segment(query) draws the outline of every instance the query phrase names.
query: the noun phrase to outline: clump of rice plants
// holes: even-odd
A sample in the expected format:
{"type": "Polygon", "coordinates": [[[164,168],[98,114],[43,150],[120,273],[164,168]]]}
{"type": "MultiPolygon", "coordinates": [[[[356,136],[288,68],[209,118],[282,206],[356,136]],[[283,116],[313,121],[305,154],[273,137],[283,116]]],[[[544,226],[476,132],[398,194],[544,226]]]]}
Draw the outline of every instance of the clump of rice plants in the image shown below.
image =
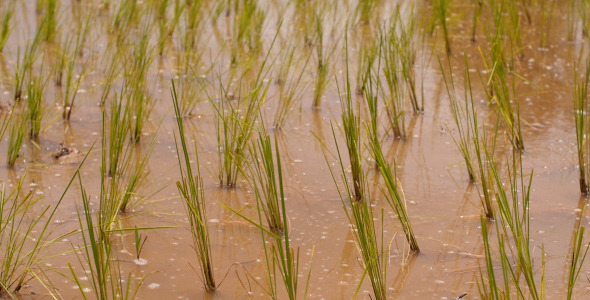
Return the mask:
{"type": "Polygon", "coordinates": [[[200,173],[200,169],[197,150],[195,143],[196,171],[194,175],[191,163],[191,157],[189,157],[188,148],[185,137],[183,119],[181,113],[174,83],[172,80],[171,86],[171,90],[180,141],[180,149],[177,141],[176,144],[181,175],[181,181],[176,182],[181,197],[185,203],[194,245],[194,249],[199,260],[200,270],[200,274],[205,290],[210,291],[215,291],[216,285],[214,276],[211,256],[210,237],[207,223],[203,182],[200,173]]]}
{"type": "Polygon", "coordinates": [[[545,267],[544,250],[541,246],[541,279],[537,278],[534,268],[530,242],[530,194],[533,174],[527,177],[523,172],[520,152],[513,149],[512,162],[507,164],[508,182],[504,182],[494,164],[494,158],[487,153],[486,158],[492,162],[491,167],[495,188],[498,207],[496,222],[497,251],[501,265],[501,273],[504,285],[499,284],[492,256],[492,246],[489,240],[488,220],[482,216],[481,222],[486,264],[485,273],[482,271],[478,282],[479,292],[483,298],[500,299],[504,295],[511,295],[513,289],[518,297],[524,297],[525,293],[532,299],[544,299],[545,293],[544,271],[545,267]]]}
{"type": "Polygon", "coordinates": [[[575,82],[574,91],[574,103],[576,136],[579,171],[579,183],[581,193],[587,195],[590,191],[590,118],[588,114],[588,88],[590,80],[590,58],[587,58],[583,65],[581,77],[578,73],[578,69],[580,62],[574,69],[575,82]]]}

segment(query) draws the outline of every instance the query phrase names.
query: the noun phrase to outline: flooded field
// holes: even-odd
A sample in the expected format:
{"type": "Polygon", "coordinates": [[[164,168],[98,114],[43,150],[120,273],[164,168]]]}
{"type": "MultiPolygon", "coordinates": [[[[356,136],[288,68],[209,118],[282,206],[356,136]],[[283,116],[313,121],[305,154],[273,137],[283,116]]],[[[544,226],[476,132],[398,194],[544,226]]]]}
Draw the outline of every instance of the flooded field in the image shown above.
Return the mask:
{"type": "Polygon", "coordinates": [[[588,109],[590,4],[588,0],[459,1],[309,0],[88,0],[0,0],[0,181],[3,185],[0,226],[0,297],[38,299],[132,298],[145,299],[496,299],[511,298],[586,299],[590,293],[590,265],[584,261],[589,239],[585,234],[590,176],[590,119],[588,109]]]}

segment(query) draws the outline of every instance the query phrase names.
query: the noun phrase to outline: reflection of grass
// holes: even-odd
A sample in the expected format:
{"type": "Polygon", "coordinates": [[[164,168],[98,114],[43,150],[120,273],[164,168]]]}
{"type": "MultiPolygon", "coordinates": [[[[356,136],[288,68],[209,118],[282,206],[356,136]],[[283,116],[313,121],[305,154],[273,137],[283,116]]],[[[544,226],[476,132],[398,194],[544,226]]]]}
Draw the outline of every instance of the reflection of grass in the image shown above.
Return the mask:
{"type": "Polygon", "coordinates": [[[195,153],[197,169],[194,175],[189,155],[184,130],[183,120],[175,88],[174,81],[171,82],[171,91],[177,124],[180,143],[180,149],[177,141],[176,145],[181,175],[181,181],[176,182],[181,197],[184,201],[190,225],[193,241],[194,249],[200,262],[201,279],[203,280],[204,288],[208,291],[214,291],[216,288],[211,257],[211,251],[209,237],[209,230],[207,224],[203,181],[200,174],[200,170],[198,152],[195,143],[195,153]]]}

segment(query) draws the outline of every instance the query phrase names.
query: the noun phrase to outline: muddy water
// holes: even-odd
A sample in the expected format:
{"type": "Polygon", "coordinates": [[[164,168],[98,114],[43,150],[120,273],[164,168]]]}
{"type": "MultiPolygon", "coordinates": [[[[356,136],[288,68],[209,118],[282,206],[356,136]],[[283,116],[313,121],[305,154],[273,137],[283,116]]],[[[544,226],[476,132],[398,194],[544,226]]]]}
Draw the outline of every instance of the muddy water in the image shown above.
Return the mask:
{"type": "MultiPolygon", "coordinates": [[[[144,153],[154,137],[155,144],[148,168],[150,176],[140,192],[142,199],[121,223],[123,227],[170,226],[174,228],[145,231],[148,238],[142,256],[148,264],[138,265],[133,262],[133,233],[115,235],[114,245],[123,272],[145,280],[138,293],[140,299],[178,298],[211,299],[261,298],[266,295],[264,257],[259,230],[219,204],[242,210],[248,216],[254,217],[255,198],[247,183],[241,180],[235,189],[220,188],[216,182],[218,163],[213,110],[206,100],[196,105],[195,115],[187,120],[197,141],[208,204],[207,210],[216,280],[222,283],[215,294],[205,293],[195,270],[198,266],[183,205],[174,184],[179,177],[173,132],[175,127],[169,90],[169,80],[179,75],[176,71],[178,43],[167,44],[165,55],[154,59],[149,72],[148,88],[156,103],[143,137],[136,150],[144,153]]],[[[467,293],[466,298],[478,298],[477,283],[483,260],[483,246],[480,229],[481,204],[477,188],[469,183],[462,159],[452,140],[454,126],[438,61],[445,58],[442,39],[427,35],[420,47],[416,68],[419,82],[424,88],[424,114],[412,115],[408,104],[406,121],[408,138],[402,141],[385,134],[385,113],[381,118],[384,149],[388,158],[397,163],[397,175],[404,188],[409,212],[422,254],[408,258],[402,230],[378,188],[379,176],[373,169],[368,172],[376,211],[383,209],[385,222],[383,228],[390,253],[387,285],[391,299],[451,299],[467,293]]],[[[588,201],[579,195],[572,94],[573,63],[583,42],[566,42],[566,1],[555,1],[546,49],[539,47],[540,14],[533,9],[533,25],[523,24],[524,58],[516,62],[516,70],[529,81],[516,83],[526,150],[523,156],[524,168],[527,173],[534,170],[531,204],[531,235],[536,269],[540,277],[541,247],[545,249],[547,298],[563,298],[567,281],[567,257],[579,209],[588,201]]],[[[293,243],[300,251],[300,288],[304,288],[312,256],[309,297],[313,299],[349,299],[355,295],[363,273],[352,234],[328,166],[336,160],[325,161],[319,139],[335,152],[331,126],[340,122],[340,107],[337,88],[332,80],[318,111],[311,108],[314,69],[309,66],[303,81],[302,105],[291,112],[282,131],[272,131],[281,148],[286,180],[287,205],[293,243]]],[[[14,170],[2,165],[0,179],[10,187],[26,173],[25,185],[43,198],[36,211],[56,202],[86,153],[91,152],[82,169],[83,184],[92,198],[92,208],[98,208],[101,110],[98,104],[109,56],[104,54],[108,40],[106,27],[111,16],[102,12],[91,27],[89,40],[83,54],[92,67],[82,82],[71,122],[61,121],[60,92],[50,79],[45,92],[48,112],[44,120],[45,129],[37,142],[26,140],[14,170]],[[51,156],[63,146],[78,150],[57,160],[51,156]]],[[[478,47],[487,47],[481,31],[475,44],[470,41],[471,9],[470,5],[455,5],[450,19],[452,46],[451,62],[458,88],[462,86],[465,54],[469,59],[472,76],[485,75],[478,47]]],[[[18,22],[0,58],[1,73],[0,94],[2,101],[12,103],[13,79],[18,49],[24,47],[39,21],[32,1],[17,2],[15,17],[18,22]]],[[[42,253],[48,278],[62,297],[68,299],[81,297],[70,277],[69,264],[80,274],[84,272],[73,249],[82,244],[81,237],[74,233],[42,253]]],[[[210,92],[215,94],[216,75],[227,71],[230,52],[225,45],[228,22],[222,15],[215,24],[210,21],[203,26],[204,64],[214,71],[202,74],[210,92]]],[[[343,10],[328,9],[326,14],[327,44],[339,43],[332,61],[334,75],[342,82],[345,63],[341,49],[345,16],[350,15],[355,4],[342,1],[343,10]]],[[[74,183],[55,216],[55,236],[79,229],[76,207],[80,205],[80,185],[74,183]]],[[[99,8],[99,1],[84,3],[64,1],[60,8],[62,30],[69,28],[77,16],[99,8]]],[[[274,34],[282,1],[261,1],[269,16],[264,28],[265,47],[269,47],[274,34]]],[[[479,82],[473,86],[480,118],[492,126],[495,122],[494,108],[484,100],[484,93],[479,82]]],[[[271,55],[277,56],[279,46],[287,42],[295,29],[292,10],[285,10],[285,24],[271,55]]],[[[268,129],[271,125],[279,88],[273,82],[263,114],[268,129]]],[[[351,69],[357,68],[357,46],[363,42],[362,29],[354,26],[351,31],[351,69]]],[[[24,298],[47,298],[49,294],[38,282],[32,279],[22,293],[24,298]]],[[[582,299],[588,292],[586,278],[590,273],[590,265],[583,268],[575,294],[582,299]]],[[[509,143],[501,134],[498,161],[508,160],[509,143]]],[[[370,299],[370,282],[366,277],[358,290],[358,298],[370,299]]],[[[393,11],[392,5],[380,4],[378,17],[383,18],[393,11]]],[[[0,157],[6,157],[7,139],[0,145],[0,157]]],[[[426,2],[419,3],[427,16],[431,9],[426,2]]],[[[157,29],[153,29],[152,43],[156,41],[157,29]]],[[[115,89],[123,82],[118,79],[115,89]]]]}

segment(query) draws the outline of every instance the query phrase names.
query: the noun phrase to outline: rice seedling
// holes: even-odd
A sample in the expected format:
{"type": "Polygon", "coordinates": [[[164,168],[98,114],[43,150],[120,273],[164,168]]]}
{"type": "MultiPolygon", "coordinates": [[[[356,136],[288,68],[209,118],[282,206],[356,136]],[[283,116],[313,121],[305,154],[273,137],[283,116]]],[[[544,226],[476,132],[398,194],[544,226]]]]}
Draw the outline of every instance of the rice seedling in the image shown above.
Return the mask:
{"type": "Polygon", "coordinates": [[[374,14],[375,8],[378,2],[377,0],[359,0],[356,9],[358,13],[358,19],[361,24],[367,24],[375,17],[374,14]]]}
{"type": "Polygon", "coordinates": [[[237,65],[240,59],[242,53],[246,53],[246,59],[258,53],[262,48],[262,44],[261,40],[262,34],[262,28],[267,14],[260,8],[255,0],[235,1],[235,17],[233,25],[231,52],[231,62],[233,66],[237,65]]]}
{"type": "Polygon", "coordinates": [[[138,232],[141,231],[135,226],[133,231],[134,233],[134,243],[135,249],[136,259],[139,260],[142,251],[148,238],[147,236],[144,236],[138,232]]]}
{"type": "Polygon", "coordinates": [[[436,0],[434,3],[435,8],[434,9],[435,17],[437,22],[442,28],[445,45],[445,50],[448,56],[451,54],[451,50],[449,33],[447,20],[449,8],[450,0],[436,0]]]}
{"type": "Polygon", "coordinates": [[[541,30],[540,44],[539,47],[545,49],[548,47],[547,43],[551,29],[551,25],[552,15],[554,11],[555,5],[555,1],[550,1],[550,4],[547,3],[547,0],[541,0],[541,22],[540,26],[541,30]]]}
{"type": "Polygon", "coordinates": [[[344,96],[340,95],[341,99],[342,112],[341,116],[343,129],[351,167],[353,191],[354,199],[359,202],[363,201],[365,193],[366,184],[362,166],[362,153],[360,129],[361,127],[361,119],[355,112],[353,105],[352,93],[348,76],[348,67],[346,73],[346,77],[345,90],[342,92],[344,96]]]}
{"type": "Polygon", "coordinates": [[[133,55],[125,63],[125,88],[129,91],[128,95],[131,109],[133,113],[132,122],[130,122],[131,140],[135,142],[139,141],[154,104],[154,99],[147,93],[146,89],[147,73],[153,59],[152,54],[152,50],[149,45],[149,28],[146,28],[142,34],[140,39],[134,49],[133,55]]]}
{"type": "Polygon", "coordinates": [[[38,31],[35,36],[31,41],[26,44],[22,59],[20,55],[20,47],[17,56],[17,60],[14,79],[15,81],[14,99],[16,103],[21,99],[26,75],[31,73],[31,69],[37,58],[38,53],[37,52],[39,44],[41,40],[41,36],[38,31]]]}
{"type": "MultiPolygon", "coordinates": [[[[63,98],[63,111],[62,116],[64,120],[70,120],[71,115],[81,82],[87,70],[87,66],[83,64],[82,70],[79,74],[75,74],[76,68],[80,62],[78,61],[80,50],[81,52],[83,42],[86,38],[85,36],[88,34],[90,18],[89,17],[78,30],[76,34],[76,38],[74,42],[74,46],[66,59],[66,73],[65,90],[63,98]]],[[[66,49],[70,49],[69,45],[66,49]]]]}
{"type": "Polygon", "coordinates": [[[569,3],[567,13],[567,29],[568,27],[567,36],[567,40],[571,42],[574,41],[576,32],[577,30],[578,23],[577,16],[577,5],[576,5],[578,1],[574,0],[570,0],[569,3]]]}
{"type": "Polygon", "coordinates": [[[124,0],[119,2],[120,4],[114,17],[109,31],[112,33],[117,33],[121,37],[125,36],[132,24],[136,23],[140,13],[139,9],[137,6],[137,2],[132,0],[124,0]]]}
{"type": "MultiPolygon", "coordinates": [[[[276,271],[277,267],[288,297],[293,300],[298,298],[299,261],[299,249],[295,250],[291,245],[289,224],[286,207],[286,200],[284,191],[283,174],[279,148],[275,138],[274,151],[269,134],[264,133],[264,127],[259,133],[258,142],[253,151],[254,166],[250,173],[249,180],[255,191],[257,204],[258,222],[255,221],[228,207],[223,206],[260,229],[265,258],[268,284],[268,293],[272,299],[278,299],[277,276],[276,271]],[[263,214],[270,229],[263,227],[263,214]],[[267,234],[271,241],[267,242],[267,234]]],[[[311,263],[310,265],[305,292],[305,299],[308,293],[311,271],[311,263]]]]}
{"type": "MultiPolygon", "coordinates": [[[[235,187],[240,171],[245,161],[245,151],[253,131],[253,125],[257,122],[259,111],[268,90],[270,84],[258,80],[248,93],[239,99],[237,104],[232,104],[227,90],[220,81],[220,89],[223,95],[219,102],[215,103],[213,99],[209,96],[208,97],[216,112],[216,122],[215,120],[217,142],[220,150],[218,156],[220,163],[218,177],[220,186],[235,187]]],[[[240,87],[240,91],[244,88],[240,87]]]]}
{"type": "Polygon", "coordinates": [[[582,31],[583,35],[587,37],[590,36],[590,1],[588,0],[582,0],[580,4],[580,8],[578,10],[580,14],[582,31]]]}
{"type": "Polygon", "coordinates": [[[42,34],[45,41],[51,41],[56,35],[59,26],[57,22],[59,12],[59,8],[60,4],[57,0],[44,0],[43,15],[38,31],[43,32],[42,34]]]}
{"type": "Polygon", "coordinates": [[[382,31],[380,35],[381,50],[383,61],[383,73],[387,90],[387,95],[383,85],[379,86],[382,96],[386,113],[387,113],[389,124],[393,132],[394,137],[399,138],[405,138],[406,134],[405,131],[404,106],[406,95],[407,95],[403,80],[400,78],[398,53],[393,38],[396,36],[390,31],[388,35],[382,31]]]}
{"type": "MultiPolygon", "coordinates": [[[[395,213],[401,225],[410,248],[413,253],[418,253],[420,251],[407,211],[407,205],[401,184],[397,178],[390,165],[385,158],[379,139],[371,138],[369,141],[369,147],[378,168],[385,182],[385,188],[380,187],[382,192],[385,196],[390,206],[395,213]]],[[[395,170],[395,161],[393,169],[395,170]]],[[[371,128],[368,125],[367,128],[371,128]]]]}
{"type": "MultiPolygon", "coordinates": [[[[475,141],[473,140],[474,130],[474,119],[477,116],[471,116],[473,109],[472,97],[468,97],[468,92],[467,87],[471,87],[470,78],[466,80],[465,91],[465,105],[460,105],[455,88],[453,76],[450,63],[450,60],[447,60],[449,70],[447,75],[439,58],[439,63],[445,86],[451,105],[451,110],[457,130],[457,136],[451,135],[455,144],[463,157],[470,181],[474,182],[476,178],[476,169],[472,162],[473,149],[475,141]],[[470,103],[472,107],[470,108],[470,103]]],[[[465,77],[469,78],[468,69],[467,67],[465,77]]],[[[469,90],[469,96],[471,96],[471,90],[469,90]]]]}
{"type": "MultiPolygon", "coordinates": [[[[229,90],[230,86],[222,84],[222,78],[218,78],[219,83],[220,99],[216,99],[205,90],[208,100],[212,105],[215,112],[215,123],[216,137],[219,151],[218,154],[219,163],[218,178],[220,186],[235,187],[240,171],[243,167],[246,159],[246,151],[254,128],[258,118],[261,107],[264,102],[269,89],[270,82],[265,79],[269,72],[270,68],[266,68],[270,53],[278,35],[278,30],[271,45],[252,82],[248,84],[242,82],[243,78],[239,80],[239,84],[237,97],[237,101],[232,101],[233,95],[230,95],[229,90]],[[242,92],[245,88],[246,93],[242,92]]],[[[229,82],[233,79],[230,77],[229,82]]]]}
{"type": "Polygon", "coordinates": [[[139,189],[143,184],[149,174],[147,167],[153,148],[157,136],[154,136],[145,154],[137,156],[137,159],[133,162],[131,162],[131,157],[128,158],[128,161],[125,166],[125,175],[126,179],[122,196],[119,210],[123,213],[127,212],[131,206],[136,205],[139,203],[137,199],[139,189]]]}
{"type": "Polygon", "coordinates": [[[331,57],[334,53],[336,46],[326,48],[327,45],[324,44],[323,10],[320,8],[314,14],[313,24],[314,26],[314,38],[313,42],[316,56],[316,74],[312,107],[318,109],[321,104],[322,97],[329,83],[328,79],[330,76],[330,69],[331,71],[330,61],[331,57]]]}
{"type": "Polygon", "coordinates": [[[480,21],[480,17],[482,12],[483,4],[483,0],[473,0],[473,9],[472,26],[471,41],[476,43],[476,39],[477,25],[480,21]]]}
{"type": "Polygon", "coordinates": [[[590,118],[588,114],[588,88],[590,80],[590,58],[586,58],[585,62],[581,62],[581,55],[580,60],[574,67],[574,112],[575,110],[574,118],[576,131],[577,151],[579,168],[579,183],[581,193],[587,195],[590,191],[590,133],[590,118]],[[580,76],[578,68],[583,65],[581,76],[580,76]]]}
{"type": "Polygon", "coordinates": [[[584,240],[585,226],[582,225],[582,221],[584,209],[585,205],[584,205],[576,219],[576,223],[571,246],[571,250],[568,258],[569,266],[568,278],[567,293],[567,299],[570,300],[573,298],[573,290],[576,282],[578,278],[587,255],[590,248],[590,244],[584,245],[584,240]]]}
{"type": "Polygon", "coordinates": [[[377,40],[370,35],[366,37],[363,33],[360,38],[366,42],[366,44],[362,45],[358,53],[358,63],[357,72],[356,93],[361,96],[364,92],[367,79],[371,76],[366,73],[372,71],[368,66],[372,66],[379,54],[379,45],[377,40]]]}
{"type": "Polygon", "coordinates": [[[27,131],[27,120],[28,120],[26,112],[15,113],[13,110],[10,124],[10,128],[8,141],[7,160],[7,164],[10,168],[14,166],[19,155],[20,150],[22,146],[25,134],[27,131]]]}
{"type": "Polygon", "coordinates": [[[26,111],[29,124],[29,136],[33,139],[38,138],[41,128],[41,124],[44,113],[45,108],[44,101],[44,89],[47,81],[42,80],[41,77],[31,76],[30,81],[27,86],[27,109],[26,111]]]}
{"type": "MultiPolygon", "coordinates": [[[[131,273],[126,277],[123,277],[115,251],[113,251],[110,239],[111,234],[117,230],[114,227],[114,220],[109,212],[103,209],[110,206],[104,202],[111,202],[107,199],[103,197],[106,195],[101,192],[100,202],[101,209],[93,216],[88,197],[78,173],[78,180],[81,188],[82,204],[83,202],[82,212],[77,206],[77,211],[83,246],[77,249],[83,253],[77,256],[82,272],[88,276],[88,286],[82,282],[71,264],[68,264],[73,280],[84,299],[88,299],[88,289],[94,294],[97,299],[109,299],[113,298],[134,299],[146,276],[139,278],[135,283],[131,273]]],[[[101,191],[104,187],[104,178],[101,184],[101,191]]]]}
{"type": "Polygon", "coordinates": [[[510,1],[512,2],[507,2],[507,7],[510,23],[503,29],[508,31],[508,34],[511,45],[511,50],[512,54],[516,54],[520,59],[524,59],[523,48],[523,44],[521,34],[521,19],[519,10],[518,5],[515,1],[510,1]]]}
{"type": "MultiPolygon", "coordinates": [[[[278,186],[278,180],[275,165],[273,158],[271,138],[265,132],[263,127],[259,133],[258,141],[251,148],[251,156],[253,159],[249,166],[249,177],[256,197],[261,199],[260,209],[261,209],[268,225],[269,230],[278,235],[282,235],[284,231],[283,219],[281,214],[280,203],[285,200],[280,198],[279,189],[282,189],[282,186],[278,186]]],[[[277,165],[280,161],[278,155],[277,157],[277,165]]]]}
{"type": "MultiPolygon", "coordinates": [[[[498,115],[501,115],[507,127],[511,142],[513,147],[520,151],[524,150],[523,136],[522,136],[520,115],[519,104],[516,98],[515,81],[516,75],[510,72],[505,64],[502,47],[497,40],[492,46],[492,62],[493,60],[492,70],[488,81],[491,91],[488,92],[488,98],[490,102],[496,104],[498,111],[498,115]],[[509,75],[511,78],[511,82],[509,82],[509,75]],[[514,109],[513,105],[517,106],[514,109]]],[[[486,61],[486,67],[489,65],[486,61]]]]}
{"type": "Polygon", "coordinates": [[[108,99],[111,92],[111,89],[119,71],[119,67],[120,59],[118,55],[118,51],[114,51],[111,58],[109,67],[107,71],[105,81],[103,85],[102,92],[100,98],[100,107],[104,107],[107,99],[108,99]]]}
{"type": "MultiPolygon", "coordinates": [[[[367,186],[359,187],[359,183],[352,179],[352,186],[347,177],[343,158],[336,140],[336,132],[333,130],[334,139],[336,146],[341,175],[345,187],[341,188],[337,184],[336,173],[330,168],[333,179],[338,188],[338,192],[342,202],[346,215],[349,220],[364,270],[364,274],[368,275],[372,286],[375,299],[386,299],[387,252],[385,252],[383,240],[383,230],[380,241],[375,226],[375,218],[369,193],[362,194],[363,199],[357,197],[358,193],[355,189],[364,190],[367,186]]],[[[381,223],[383,223],[383,211],[381,214],[381,223]]],[[[367,182],[361,178],[363,186],[367,182]]],[[[354,152],[354,149],[348,149],[349,153],[354,152]]],[[[350,162],[356,159],[350,156],[350,162]]],[[[361,177],[365,175],[361,169],[361,177]]]]}
{"type": "Polygon", "coordinates": [[[3,140],[4,135],[6,132],[6,131],[11,123],[12,116],[14,112],[14,110],[10,111],[12,112],[0,112],[0,140],[3,140]]]}
{"type": "MultiPolygon", "coordinates": [[[[205,16],[206,6],[205,1],[199,0],[197,1],[189,1],[186,3],[185,14],[185,24],[184,44],[185,52],[192,52],[196,50],[195,46],[200,36],[203,16],[205,16]]],[[[179,25],[179,29],[183,28],[179,25]]]]}
{"type": "MultiPolygon", "coordinates": [[[[129,125],[130,119],[128,110],[128,106],[123,107],[123,96],[124,92],[121,93],[118,101],[112,101],[111,106],[110,126],[108,133],[109,138],[108,143],[108,165],[108,175],[113,176],[117,175],[125,155],[124,151],[126,143],[128,139],[129,131],[129,125]]],[[[106,123],[106,113],[103,111],[103,123],[106,123]]],[[[116,94],[114,98],[118,98],[116,94]]],[[[103,128],[105,128],[105,124],[103,124],[103,128]]]]}
{"type": "Polygon", "coordinates": [[[304,90],[301,85],[304,77],[306,68],[311,57],[309,55],[303,62],[301,58],[296,58],[295,55],[296,47],[291,47],[287,52],[280,65],[277,83],[280,85],[279,90],[279,98],[273,121],[273,127],[277,129],[282,128],[286,120],[289,113],[293,110],[300,99],[304,90]]]}
{"type": "Polygon", "coordinates": [[[202,84],[200,84],[200,79],[196,78],[192,76],[186,76],[178,80],[178,85],[181,114],[184,117],[190,117],[195,115],[197,113],[195,111],[198,104],[205,100],[201,93],[203,88],[202,84]]]}
{"type": "Polygon", "coordinates": [[[204,188],[202,179],[200,173],[200,168],[197,148],[195,143],[196,172],[193,176],[193,170],[191,164],[191,157],[189,157],[188,148],[185,137],[183,120],[180,109],[174,81],[171,81],[171,90],[178,130],[178,134],[180,141],[180,149],[178,143],[176,139],[176,147],[178,155],[178,161],[182,180],[177,182],[179,193],[185,204],[193,240],[194,249],[199,260],[200,268],[200,274],[205,290],[210,292],[215,291],[216,287],[212,264],[210,242],[206,214],[206,204],[204,196],[204,188]]]}
{"type": "Polygon", "coordinates": [[[530,241],[530,213],[529,208],[531,187],[533,174],[525,181],[527,176],[522,172],[522,163],[519,151],[513,149],[512,162],[508,164],[508,183],[503,182],[495,165],[493,156],[486,152],[486,158],[491,161],[491,170],[493,177],[498,208],[496,223],[497,249],[499,257],[504,286],[502,288],[498,283],[492,261],[491,252],[491,245],[488,237],[487,220],[482,216],[481,220],[486,260],[486,279],[481,271],[478,283],[480,295],[485,298],[501,299],[503,295],[510,295],[513,288],[519,298],[524,297],[525,289],[529,297],[533,299],[544,299],[545,291],[544,272],[545,268],[544,249],[541,247],[541,276],[540,280],[536,278],[532,259],[530,241]]]}
{"type": "Polygon", "coordinates": [[[377,91],[377,87],[380,86],[380,81],[378,72],[380,68],[380,60],[378,60],[376,69],[373,66],[373,60],[367,65],[367,69],[363,75],[365,84],[364,92],[364,96],[367,106],[369,113],[368,138],[370,142],[373,141],[379,143],[379,115],[378,111],[379,107],[379,100],[377,91]],[[375,79],[377,82],[373,83],[375,79]]]}
{"type": "Polygon", "coordinates": [[[493,180],[491,170],[491,164],[494,163],[486,159],[486,152],[490,151],[493,153],[495,146],[495,139],[497,134],[494,135],[493,148],[488,150],[487,135],[481,136],[473,98],[473,91],[467,58],[465,58],[464,91],[464,105],[461,105],[458,99],[449,60],[448,63],[449,74],[447,75],[439,59],[443,79],[451,105],[451,110],[458,134],[458,136],[452,135],[452,138],[464,159],[470,182],[478,184],[480,192],[480,197],[486,218],[490,220],[494,219],[494,210],[492,202],[493,196],[493,180]]]}
{"type": "Polygon", "coordinates": [[[3,7],[3,11],[0,15],[0,52],[2,52],[10,34],[12,28],[11,25],[11,21],[14,14],[14,2],[10,2],[9,4],[3,7]]]}
{"type": "MultiPolygon", "coordinates": [[[[54,205],[48,205],[40,209],[36,209],[42,198],[34,195],[33,191],[25,192],[23,186],[26,175],[26,172],[18,181],[14,183],[14,187],[10,193],[6,193],[6,188],[3,183],[0,193],[0,254],[0,295],[16,298],[16,294],[31,280],[35,278],[39,279],[36,273],[44,273],[39,264],[42,259],[40,256],[43,251],[55,243],[70,235],[70,233],[55,237],[49,237],[53,231],[53,218],[71,185],[75,177],[70,179],[63,192],[54,205]]],[[[78,166],[76,173],[80,170],[86,158],[78,166]]]]}
{"type": "Polygon", "coordinates": [[[389,30],[398,31],[397,39],[393,39],[397,46],[397,50],[399,53],[399,67],[401,71],[401,77],[405,83],[414,113],[422,113],[424,109],[424,96],[419,103],[416,88],[416,84],[414,68],[414,64],[416,60],[417,50],[415,45],[414,36],[416,32],[415,27],[415,15],[413,7],[412,5],[410,8],[408,20],[404,23],[401,18],[399,8],[396,13],[397,15],[396,20],[398,24],[389,30]]]}
{"type": "MultiPolygon", "coordinates": [[[[337,141],[335,127],[331,127],[336,148],[338,163],[344,188],[339,187],[336,175],[330,166],[329,167],[334,182],[338,188],[338,192],[345,212],[350,223],[365,273],[370,279],[374,294],[376,299],[386,299],[386,291],[387,255],[384,249],[383,236],[382,230],[380,242],[376,229],[370,193],[366,192],[367,188],[366,175],[362,167],[361,138],[360,133],[361,119],[355,112],[352,102],[351,85],[347,66],[345,86],[341,96],[342,110],[342,125],[350,164],[351,176],[348,178],[344,160],[337,141]]],[[[327,162],[329,160],[324,148],[324,155],[327,162]]],[[[383,224],[383,210],[380,217],[383,224]]]]}

